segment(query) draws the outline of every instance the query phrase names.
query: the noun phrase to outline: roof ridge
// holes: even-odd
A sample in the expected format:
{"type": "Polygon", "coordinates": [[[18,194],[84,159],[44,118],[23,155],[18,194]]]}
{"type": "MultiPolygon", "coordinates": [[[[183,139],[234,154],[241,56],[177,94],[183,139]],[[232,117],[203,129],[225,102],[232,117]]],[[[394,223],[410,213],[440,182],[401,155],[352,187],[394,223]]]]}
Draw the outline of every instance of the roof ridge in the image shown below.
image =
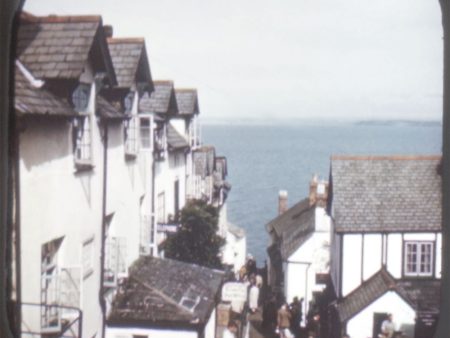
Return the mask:
{"type": "Polygon", "coordinates": [[[145,38],[143,37],[126,37],[116,38],[112,37],[114,38],[107,38],[107,42],[110,43],[114,44],[125,43],[145,43],[145,38]]]}
{"type": "Polygon", "coordinates": [[[440,160],[442,157],[442,155],[432,154],[427,155],[331,155],[331,161],[340,160],[373,160],[377,161],[386,160],[396,160],[400,161],[415,160],[440,160]]]}
{"type": "Polygon", "coordinates": [[[45,16],[37,16],[25,11],[23,11],[20,16],[22,20],[27,21],[31,23],[66,23],[89,22],[98,22],[102,20],[101,15],[60,15],[52,14],[45,16]]]}
{"type": "Polygon", "coordinates": [[[180,92],[180,93],[184,92],[188,92],[197,93],[197,89],[195,88],[175,88],[175,92],[180,92]]]}

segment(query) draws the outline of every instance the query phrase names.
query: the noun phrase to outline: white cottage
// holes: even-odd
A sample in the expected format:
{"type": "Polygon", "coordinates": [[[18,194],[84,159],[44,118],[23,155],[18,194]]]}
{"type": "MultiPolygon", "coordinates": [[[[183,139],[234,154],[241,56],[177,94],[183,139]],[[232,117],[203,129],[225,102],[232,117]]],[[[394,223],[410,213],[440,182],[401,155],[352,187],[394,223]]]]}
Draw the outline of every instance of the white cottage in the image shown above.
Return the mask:
{"type": "Polygon", "coordinates": [[[432,337],[438,312],[439,289],[441,274],[441,198],[440,156],[389,156],[381,157],[335,156],[331,158],[329,212],[332,218],[331,275],[336,300],[332,305],[335,316],[331,321],[332,332],[346,331],[350,336],[356,338],[377,337],[386,314],[392,312],[397,330],[402,332],[405,336],[419,338],[432,337]]]}
{"type": "Polygon", "coordinates": [[[16,232],[21,246],[19,264],[21,283],[18,287],[22,300],[22,333],[31,336],[51,335],[80,336],[90,337],[101,334],[103,318],[100,290],[102,272],[100,259],[102,243],[105,168],[103,158],[102,129],[108,118],[97,110],[97,92],[103,84],[115,86],[116,79],[103,29],[102,20],[100,16],[58,16],[38,17],[28,14],[22,14],[18,35],[15,106],[20,127],[17,131],[20,178],[20,222],[16,232]]]}
{"type": "Polygon", "coordinates": [[[328,183],[324,181],[319,181],[315,175],[310,184],[310,192],[309,197],[299,202],[290,208],[287,208],[287,195],[285,191],[280,192],[279,209],[280,215],[267,224],[266,228],[271,238],[271,244],[268,249],[269,259],[268,270],[269,284],[275,292],[281,292],[289,303],[293,301],[293,297],[303,298],[303,325],[307,313],[310,309],[310,302],[315,303],[317,296],[325,289],[329,267],[330,227],[330,220],[325,210],[327,198],[328,183]]]}

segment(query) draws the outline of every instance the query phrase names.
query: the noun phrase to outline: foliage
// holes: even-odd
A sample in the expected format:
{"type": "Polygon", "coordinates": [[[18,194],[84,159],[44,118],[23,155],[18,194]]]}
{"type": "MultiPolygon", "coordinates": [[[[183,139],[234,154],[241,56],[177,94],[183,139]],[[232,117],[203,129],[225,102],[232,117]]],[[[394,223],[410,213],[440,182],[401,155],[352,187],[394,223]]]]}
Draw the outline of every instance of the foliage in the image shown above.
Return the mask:
{"type": "Polygon", "coordinates": [[[219,217],[219,209],[200,200],[194,200],[188,202],[185,207],[181,210],[181,225],[180,229],[166,240],[165,247],[165,256],[169,258],[213,268],[222,268],[219,255],[221,247],[224,245],[224,239],[217,234],[219,217]]]}

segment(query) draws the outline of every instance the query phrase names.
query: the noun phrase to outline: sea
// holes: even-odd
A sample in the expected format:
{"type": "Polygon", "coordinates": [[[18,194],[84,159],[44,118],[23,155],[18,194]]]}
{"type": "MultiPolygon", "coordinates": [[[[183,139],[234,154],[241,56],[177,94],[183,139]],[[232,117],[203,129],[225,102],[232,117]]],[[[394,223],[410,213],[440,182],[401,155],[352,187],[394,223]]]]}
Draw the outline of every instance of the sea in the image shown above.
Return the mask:
{"type": "Polygon", "coordinates": [[[228,163],[228,180],[232,187],[227,201],[228,221],[246,230],[247,251],[255,257],[259,266],[263,266],[267,256],[267,247],[270,240],[264,226],[277,215],[279,190],[287,190],[289,207],[308,196],[309,183],[314,174],[328,181],[331,155],[396,155],[441,154],[442,134],[442,126],[441,121],[307,121],[264,123],[248,123],[206,122],[202,124],[202,137],[204,144],[215,145],[217,155],[226,156],[228,163]]]}

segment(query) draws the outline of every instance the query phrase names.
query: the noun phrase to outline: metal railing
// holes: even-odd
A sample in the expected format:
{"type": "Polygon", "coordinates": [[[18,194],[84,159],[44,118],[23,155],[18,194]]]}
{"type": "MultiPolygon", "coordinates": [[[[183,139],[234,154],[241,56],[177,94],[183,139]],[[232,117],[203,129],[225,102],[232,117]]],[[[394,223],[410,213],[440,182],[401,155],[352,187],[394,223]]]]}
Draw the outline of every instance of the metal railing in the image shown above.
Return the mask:
{"type": "Polygon", "coordinates": [[[83,314],[81,309],[73,307],[53,304],[27,303],[21,303],[22,318],[21,333],[21,337],[54,337],[69,338],[82,337],[82,330],[83,314]]]}

